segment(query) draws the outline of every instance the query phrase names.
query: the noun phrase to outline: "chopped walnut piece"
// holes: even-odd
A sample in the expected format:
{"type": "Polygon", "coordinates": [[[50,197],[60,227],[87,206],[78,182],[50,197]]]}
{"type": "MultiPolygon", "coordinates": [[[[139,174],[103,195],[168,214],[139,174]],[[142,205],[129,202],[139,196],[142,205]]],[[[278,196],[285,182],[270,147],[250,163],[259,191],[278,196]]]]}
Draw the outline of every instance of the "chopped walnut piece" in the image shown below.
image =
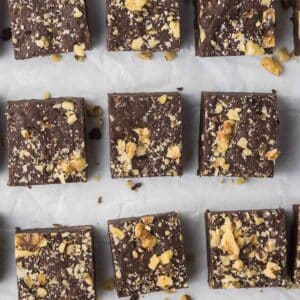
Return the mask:
{"type": "Polygon", "coordinates": [[[171,21],[169,25],[171,33],[172,33],[175,38],[175,39],[179,39],[180,37],[180,23],[177,21],[171,21]]]}
{"type": "Polygon", "coordinates": [[[150,234],[146,235],[148,236],[142,238],[141,240],[141,244],[142,248],[149,250],[153,249],[156,246],[157,242],[157,238],[154,236],[150,234]]]}
{"type": "Polygon", "coordinates": [[[173,284],[173,282],[172,278],[164,275],[160,275],[162,276],[158,276],[157,280],[156,285],[161,288],[164,289],[170,288],[173,284]]]}
{"type": "Polygon", "coordinates": [[[161,96],[157,98],[158,102],[161,104],[165,104],[167,100],[167,95],[161,95],[161,96]]]}
{"type": "Polygon", "coordinates": [[[222,153],[226,152],[229,146],[229,142],[234,130],[235,122],[236,121],[230,120],[225,120],[220,130],[218,131],[217,136],[217,148],[218,152],[222,153]]]}
{"type": "Polygon", "coordinates": [[[114,237],[119,240],[122,240],[126,237],[125,236],[124,232],[120,229],[114,226],[110,226],[109,228],[110,232],[113,236],[114,237]]]}
{"type": "Polygon", "coordinates": [[[47,38],[43,36],[39,39],[35,40],[35,44],[40,48],[48,49],[49,47],[49,42],[47,38]]]}
{"type": "Polygon", "coordinates": [[[228,254],[234,256],[232,257],[238,258],[240,253],[240,250],[235,240],[232,230],[231,230],[228,228],[224,233],[221,240],[220,244],[219,248],[220,247],[225,250],[228,254]]]}
{"type": "Polygon", "coordinates": [[[181,156],[181,147],[179,145],[175,145],[170,147],[169,147],[167,151],[167,158],[175,159],[179,159],[181,156]]]}
{"type": "Polygon", "coordinates": [[[60,54],[53,54],[51,57],[52,62],[57,62],[61,61],[62,57],[60,54]]]}
{"type": "Polygon", "coordinates": [[[192,300],[192,297],[188,295],[183,295],[178,299],[181,300],[192,300]]]}
{"type": "Polygon", "coordinates": [[[147,51],[143,51],[139,53],[138,56],[140,59],[147,60],[151,60],[153,56],[153,52],[147,51]]]}
{"type": "Polygon", "coordinates": [[[283,69],[280,63],[276,60],[270,57],[264,57],[261,62],[261,66],[263,67],[269,72],[276,76],[278,76],[282,73],[283,69]]]}
{"type": "Polygon", "coordinates": [[[159,257],[161,264],[164,265],[169,264],[173,256],[173,252],[172,250],[168,250],[164,252],[159,256],[159,257]]]}
{"type": "Polygon", "coordinates": [[[148,266],[151,270],[155,270],[159,264],[160,262],[160,258],[155,254],[151,256],[150,261],[148,265],[148,266]]]}
{"type": "Polygon", "coordinates": [[[147,4],[147,0],[125,0],[125,6],[129,11],[136,12],[142,11],[143,7],[147,4]]]}
{"type": "Polygon", "coordinates": [[[280,151],[278,149],[274,149],[269,151],[265,154],[265,157],[269,160],[275,161],[279,156],[280,155],[280,151]]]}
{"type": "Polygon", "coordinates": [[[139,51],[141,50],[144,43],[144,41],[142,37],[137,37],[139,38],[134,39],[131,44],[131,46],[132,50],[139,51]]]}
{"type": "Polygon", "coordinates": [[[246,182],[245,178],[241,177],[237,177],[239,178],[236,178],[235,183],[239,185],[244,184],[246,182]]]}
{"type": "Polygon", "coordinates": [[[265,50],[261,47],[252,41],[248,41],[246,44],[245,54],[248,55],[263,55],[265,52],[265,50]]]}
{"type": "Polygon", "coordinates": [[[150,216],[146,216],[142,217],[142,219],[143,223],[148,224],[152,224],[154,220],[154,216],[148,215],[150,216]]]}
{"type": "Polygon", "coordinates": [[[73,47],[73,51],[75,55],[76,56],[81,57],[85,57],[85,44],[83,43],[79,44],[75,44],[73,47]]]}
{"type": "Polygon", "coordinates": [[[276,279],[276,272],[282,269],[281,268],[278,264],[277,264],[273,262],[268,262],[265,269],[262,273],[267,277],[271,279],[276,279]]]}
{"type": "Polygon", "coordinates": [[[175,51],[166,51],[164,56],[167,61],[171,61],[175,59],[177,55],[175,51]]]}

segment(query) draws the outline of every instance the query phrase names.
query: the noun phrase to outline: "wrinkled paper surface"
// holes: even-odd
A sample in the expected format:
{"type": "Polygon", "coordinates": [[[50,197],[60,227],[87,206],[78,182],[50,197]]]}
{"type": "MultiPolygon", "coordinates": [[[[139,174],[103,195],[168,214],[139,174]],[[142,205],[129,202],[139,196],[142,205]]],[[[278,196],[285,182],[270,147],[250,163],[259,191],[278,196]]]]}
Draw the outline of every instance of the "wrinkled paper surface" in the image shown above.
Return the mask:
{"type": "MultiPolygon", "coordinates": [[[[181,214],[184,228],[186,253],[196,258],[189,265],[190,288],[173,294],[159,293],[148,295],[143,299],[177,299],[184,293],[189,294],[195,299],[215,300],[232,299],[246,300],[273,299],[300,299],[300,290],[276,288],[272,289],[212,290],[208,288],[207,277],[204,220],[202,215],[206,209],[224,210],[229,209],[286,208],[290,216],[292,203],[300,203],[300,63],[295,59],[286,63],[283,75],[278,78],[268,73],[259,65],[260,59],[255,57],[201,58],[194,57],[193,10],[191,1],[182,2],[183,47],[175,61],[166,62],[161,54],[155,54],[152,61],[139,60],[134,53],[107,53],[105,49],[105,0],[90,0],[89,12],[95,49],[87,53],[87,60],[81,64],[75,61],[72,54],[64,55],[61,62],[55,64],[49,57],[18,61],[14,60],[11,42],[0,42],[0,126],[1,136],[5,136],[5,101],[10,100],[41,98],[44,91],[49,91],[53,97],[66,96],[82,96],[90,103],[101,105],[104,110],[105,122],[102,139],[98,141],[88,141],[89,183],[78,184],[35,186],[31,189],[23,187],[7,187],[7,170],[6,145],[0,148],[0,288],[1,300],[17,299],[14,253],[14,228],[48,227],[52,224],[77,225],[91,224],[95,227],[97,280],[98,297],[107,300],[117,299],[115,291],[103,291],[100,284],[113,275],[106,226],[107,219],[126,217],[173,210],[178,210],[181,214]],[[233,184],[229,178],[222,185],[219,178],[200,178],[196,176],[197,164],[200,94],[203,90],[218,91],[270,92],[274,88],[278,93],[280,120],[280,149],[282,153],[276,164],[276,173],[274,179],[252,179],[242,185],[233,184]],[[136,193],[126,186],[126,180],[111,180],[109,169],[109,149],[107,107],[107,92],[132,92],[175,91],[179,87],[183,87],[184,109],[184,176],[180,178],[150,178],[138,180],[144,184],[136,193]],[[104,202],[98,205],[97,200],[101,196],[104,202]],[[100,180],[95,180],[95,176],[100,176],[100,180]]],[[[291,11],[280,10],[278,32],[278,44],[292,50],[292,25],[290,21],[291,11]]],[[[8,27],[6,0],[0,0],[0,28],[8,27]]]]}

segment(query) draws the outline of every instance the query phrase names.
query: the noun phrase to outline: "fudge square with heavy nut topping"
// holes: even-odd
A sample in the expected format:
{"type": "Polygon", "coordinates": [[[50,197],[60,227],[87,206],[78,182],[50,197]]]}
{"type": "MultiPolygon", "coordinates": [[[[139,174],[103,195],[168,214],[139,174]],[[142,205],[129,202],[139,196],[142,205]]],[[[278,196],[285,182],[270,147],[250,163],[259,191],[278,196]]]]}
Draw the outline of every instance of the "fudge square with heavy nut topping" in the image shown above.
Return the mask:
{"type": "Polygon", "coordinates": [[[261,55],[265,53],[271,53],[275,45],[275,21],[276,17],[275,4],[275,0],[195,0],[196,10],[196,18],[195,27],[196,35],[196,56],[226,56],[249,55],[261,55]]]}
{"type": "Polygon", "coordinates": [[[51,300],[55,299],[86,300],[95,300],[94,267],[93,236],[92,226],[79,226],[75,227],[60,227],[41,229],[17,230],[15,237],[15,250],[17,274],[17,280],[19,300],[23,300],[46,299],[51,300]]]}
{"type": "Polygon", "coordinates": [[[181,98],[180,93],[173,93],[119,94],[109,94],[109,103],[111,167],[111,174],[113,178],[164,176],[171,176],[182,175],[182,165],[181,161],[182,153],[182,115],[181,98]]]}
{"type": "Polygon", "coordinates": [[[43,56],[52,54],[70,52],[79,47],[81,51],[92,48],[87,17],[87,13],[86,0],[49,0],[45,1],[29,0],[8,0],[14,50],[16,59],[25,59],[37,56],[43,56]]]}
{"type": "Polygon", "coordinates": [[[107,6],[107,49],[110,51],[171,51],[178,51],[180,48],[180,27],[179,4],[179,0],[106,0],[107,6]]]}
{"type": "Polygon", "coordinates": [[[7,109],[7,130],[8,152],[9,185],[28,185],[73,182],[85,182],[87,179],[87,170],[85,143],[84,106],[84,100],[81,98],[72,98],[69,97],[44,100],[34,100],[12,101],[8,102],[7,109]]]}
{"type": "Polygon", "coordinates": [[[278,125],[277,98],[275,93],[234,93],[202,92],[200,133],[199,176],[212,176],[216,175],[246,177],[273,177],[275,161],[279,154],[277,148],[277,129],[278,125]]]}
{"type": "Polygon", "coordinates": [[[293,282],[299,286],[300,286],[300,205],[293,205],[293,223],[291,239],[292,241],[291,257],[292,265],[292,272],[293,272],[292,276],[293,282]]]}
{"type": "Polygon", "coordinates": [[[206,211],[205,215],[206,223],[208,266],[208,280],[210,288],[238,288],[286,286],[287,282],[287,245],[285,223],[285,213],[283,209],[265,209],[263,210],[235,211],[216,212],[214,211],[206,211]]]}
{"type": "Polygon", "coordinates": [[[108,228],[111,247],[117,292],[119,297],[141,294],[164,290],[173,290],[188,287],[186,265],[183,244],[183,238],[180,220],[178,213],[174,212],[163,213],[132,218],[113,220],[108,221],[108,228]]]}

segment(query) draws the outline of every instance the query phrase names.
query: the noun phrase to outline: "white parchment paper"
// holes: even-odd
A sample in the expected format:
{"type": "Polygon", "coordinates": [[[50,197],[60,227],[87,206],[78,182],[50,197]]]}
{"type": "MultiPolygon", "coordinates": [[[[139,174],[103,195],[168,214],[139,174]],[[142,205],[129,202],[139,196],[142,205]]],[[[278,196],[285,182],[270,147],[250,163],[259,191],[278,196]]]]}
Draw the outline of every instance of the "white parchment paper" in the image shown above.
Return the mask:
{"type": "MultiPolygon", "coordinates": [[[[50,226],[54,223],[69,225],[93,224],[95,228],[97,281],[98,297],[105,300],[117,299],[115,291],[103,291],[100,283],[112,276],[112,268],[106,228],[107,219],[134,216],[177,209],[181,213],[184,227],[186,252],[195,256],[195,261],[189,264],[190,289],[169,295],[162,293],[147,295],[143,299],[177,299],[184,293],[190,294],[194,299],[245,299],[300,299],[300,290],[292,289],[210,290],[207,284],[205,237],[203,214],[206,209],[223,210],[227,209],[284,208],[291,212],[291,205],[300,201],[300,63],[295,59],[286,63],[283,75],[277,79],[259,66],[260,59],[249,57],[217,58],[198,58],[194,56],[193,15],[192,1],[182,2],[183,48],[175,61],[165,62],[162,54],[155,54],[154,59],[150,61],[139,60],[134,53],[107,53],[105,49],[105,0],[89,0],[89,11],[95,49],[87,53],[87,60],[82,65],[75,61],[72,54],[65,55],[60,63],[53,63],[49,57],[18,61],[14,60],[11,42],[0,42],[0,134],[5,137],[5,101],[40,97],[46,91],[50,91],[52,96],[83,96],[90,102],[104,107],[105,121],[102,141],[88,141],[90,172],[89,183],[45,186],[35,186],[31,189],[7,187],[7,162],[5,145],[0,148],[0,300],[17,299],[13,236],[15,227],[29,228],[50,226]],[[241,186],[232,183],[227,179],[224,184],[219,184],[220,178],[200,178],[196,176],[197,163],[200,92],[204,90],[218,91],[269,92],[273,89],[278,90],[280,117],[280,147],[283,155],[277,161],[275,179],[253,179],[241,186]],[[183,87],[185,140],[184,149],[184,176],[180,178],[153,178],[138,180],[144,184],[138,192],[131,191],[126,185],[126,180],[111,180],[109,169],[109,147],[107,117],[107,92],[130,92],[175,91],[177,87],[183,87]],[[103,204],[96,203],[99,196],[103,196],[103,204]],[[95,180],[94,176],[100,176],[100,181],[95,180]]],[[[280,10],[278,21],[278,44],[292,50],[292,25],[290,21],[291,11],[280,10]]],[[[6,0],[0,0],[0,28],[8,25],[6,0]]]]}

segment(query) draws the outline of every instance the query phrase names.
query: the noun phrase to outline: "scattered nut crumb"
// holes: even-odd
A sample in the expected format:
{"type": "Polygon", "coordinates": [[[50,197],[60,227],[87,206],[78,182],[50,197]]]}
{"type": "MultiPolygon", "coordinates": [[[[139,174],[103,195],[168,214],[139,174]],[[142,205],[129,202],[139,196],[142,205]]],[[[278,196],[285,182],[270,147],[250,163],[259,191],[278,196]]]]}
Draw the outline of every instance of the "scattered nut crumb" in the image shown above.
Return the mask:
{"type": "Polygon", "coordinates": [[[102,203],[102,196],[99,196],[97,201],[99,205],[100,204],[102,203]]]}
{"type": "Polygon", "coordinates": [[[94,140],[100,140],[102,136],[101,133],[100,129],[98,128],[92,128],[94,129],[90,130],[89,135],[89,139],[94,140]]]}
{"type": "Polygon", "coordinates": [[[177,55],[178,54],[174,51],[166,51],[164,56],[167,61],[171,61],[175,59],[177,55]]]}
{"type": "Polygon", "coordinates": [[[244,184],[246,182],[245,178],[241,177],[237,177],[239,178],[236,178],[235,183],[239,185],[244,184]]]}
{"type": "Polygon", "coordinates": [[[132,188],[132,187],[134,184],[135,183],[131,180],[127,180],[126,184],[128,186],[126,187],[132,188]]]}
{"type": "Polygon", "coordinates": [[[113,278],[111,278],[106,280],[105,280],[102,285],[102,287],[104,290],[108,290],[109,291],[114,289],[115,287],[115,282],[113,278]]]}
{"type": "Polygon", "coordinates": [[[42,98],[45,100],[49,99],[51,96],[50,92],[47,91],[43,93],[42,98]]]}
{"type": "Polygon", "coordinates": [[[57,62],[61,61],[62,57],[60,54],[55,54],[51,56],[51,60],[54,62],[57,62]]]}
{"type": "Polygon", "coordinates": [[[88,105],[87,112],[88,116],[91,117],[101,117],[103,113],[103,111],[101,107],[96,105],[88,105]]]}
{"type": "Polygon", "coordinates": [[[147,60],[151,60],[153,56],[153,53],[148,51],[143,51],[139,53],[138,56],[140,59],[147,60]]]}
{"type": "Polygon", "coordinates": [[[286,48],[281,48],[276,51],[275,55],[279,62],[283,63],[289,61],[291,57],[289,52],[288,52],[286,48]]]}
{"type": "Polygon", "coordinates": [[[268,57],[264,57],[261,62],[261,66],[263,67],[269,72],[276,76],[278,76],[282,73],[283,69],[281,64],[276,60],[274,58],[268,57]]]}
{"type": "Polygon", "coordinates": [[[188,295],[183,295],[178,299],[181,300],[192,300],[192,297],[188,295]]]}

